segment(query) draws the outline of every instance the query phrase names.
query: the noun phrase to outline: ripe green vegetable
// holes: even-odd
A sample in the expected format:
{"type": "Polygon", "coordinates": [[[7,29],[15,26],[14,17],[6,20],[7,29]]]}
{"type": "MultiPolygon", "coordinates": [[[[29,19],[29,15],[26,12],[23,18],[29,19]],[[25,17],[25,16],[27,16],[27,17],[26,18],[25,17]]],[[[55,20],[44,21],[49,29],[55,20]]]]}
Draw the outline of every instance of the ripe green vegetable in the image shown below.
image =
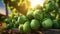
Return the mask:
{"type": "Polygon", "coordinates": [[[31,31],[30,24],[30,22],[28,21],[26,22],[25,22],[23,26],[23,30],[24,32],[28,32],[31,31]]]}
{"type": "Polygon", "coordinates": [[[19,27],[19,31],[22,32],[23,32],[23,24],[20,24],[19,27]]]}
{"type": "Polygon", "coordinates": [[[42,10],[35,10],[33,13],[33,17],[39,20],[42,20],[43,19],[43,15],[42,10]]]}
{"type": "Polygon", "coordinates": [[[26,16],[30,19],[34,18],[33,17],[33,11],[28,11],[26,16]]]}
{"type": "Polygon", "coordinates": [[[40,22],[38,20],[34,19],[33,19],[30,24],[31,28],[35,30],[39,28],[40,26],[40,22]]]}
{"type": "Polygon", "coordinates": [[[53,24],[53,23],[51,19],[46,19],[46,20],[42,22],[42,27],[47,29],[48,28],[52,28],[53,24]]]}
{"type": "Polygon", "coordinates": [[[45,12],[49,12],[56,9],[57,7],[56,3],[54,1],[50,1],[46,4],[45,5],[45,12]]]}
{"type": "Polygon", "coordinates": [[[57,20],[54,20],[53,23],[53,27],[55,28],[59,28],[59,24],[57,20]]]}
{"type": "Polygon", "coordinates": [[[18,17],[18,21],[20,24],[24,24],[26,20],[27,21],[28,20],[26,16],[22,15],[18,17]]]}

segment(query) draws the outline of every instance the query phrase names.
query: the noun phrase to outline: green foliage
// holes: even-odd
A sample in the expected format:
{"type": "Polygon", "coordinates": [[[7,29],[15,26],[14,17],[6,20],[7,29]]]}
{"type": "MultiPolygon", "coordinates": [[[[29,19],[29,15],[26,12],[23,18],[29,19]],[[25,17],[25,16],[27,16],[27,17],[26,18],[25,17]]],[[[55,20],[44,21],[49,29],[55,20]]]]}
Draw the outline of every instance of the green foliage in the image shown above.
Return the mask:
{"type": "Polygon", "coordinates": [[[14,28],[18,28],[19,24],[19,22],[17,21],[15,21],[14,26],[14,28]]]}
{"type": "Polygon", "coordinates": [[[1,16],[0,19],[0,23],[1,23],[7,18],[5,16],[1,16]]]}
{"type": "Polygon", "coordinates": [[[12,22],[12,20],[8,18],[7,18],[6,17],[5,22],[8,24],[12,22]]]}
{"type": "Polygon", "coordinates": [[[13,24],[6,24],[8,25],[4,26],[4,29],[7,30],[12,28],[13,26],[13,24]]]}

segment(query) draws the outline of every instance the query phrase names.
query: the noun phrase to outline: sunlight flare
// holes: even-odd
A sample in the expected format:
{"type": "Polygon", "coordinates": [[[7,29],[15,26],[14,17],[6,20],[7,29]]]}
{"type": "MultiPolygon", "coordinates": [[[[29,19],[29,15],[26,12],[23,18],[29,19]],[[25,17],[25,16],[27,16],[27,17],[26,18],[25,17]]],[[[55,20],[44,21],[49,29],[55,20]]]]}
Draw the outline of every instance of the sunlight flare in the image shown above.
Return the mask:
{"type": "Polygon", "coordinates": [[[29,0],[31,3],[31,8],[33,8],[37,5],[43,6],[43,4],[45,0],[29,0]]]}

